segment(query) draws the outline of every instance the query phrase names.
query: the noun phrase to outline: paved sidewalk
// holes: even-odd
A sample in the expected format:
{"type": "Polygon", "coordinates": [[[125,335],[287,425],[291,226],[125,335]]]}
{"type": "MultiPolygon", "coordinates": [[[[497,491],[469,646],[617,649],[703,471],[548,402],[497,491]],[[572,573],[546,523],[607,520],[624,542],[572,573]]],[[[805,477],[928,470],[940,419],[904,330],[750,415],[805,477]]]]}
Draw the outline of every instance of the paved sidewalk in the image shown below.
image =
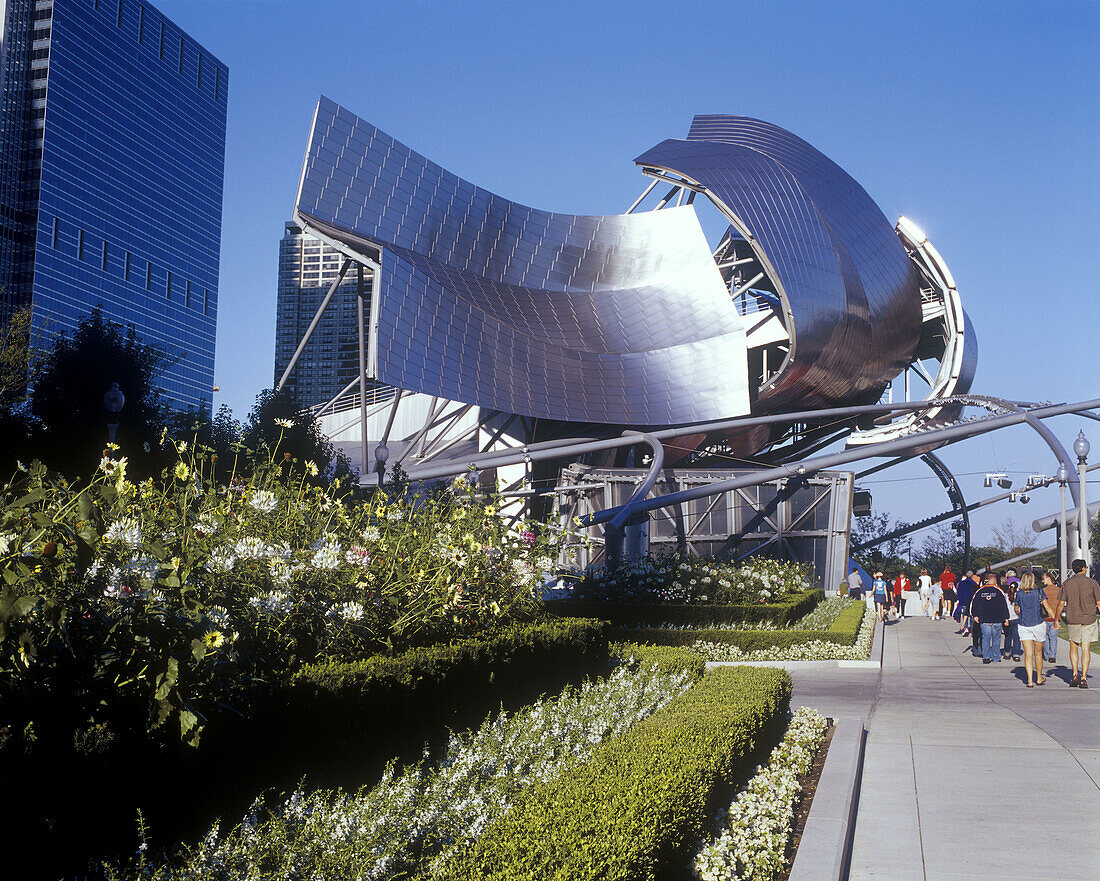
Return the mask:
{"type": "Polygon", "coordinates": [[[1044,881],[1100,881],[1100,660],[1094,652],[1089,690],[1069,689],[1068,644],[1059,644],[1059,664],[1047,669],[1047,684],[1027,689],[1023,664],[1010,661],[988,665],[962,651],[969,646],[953,622],[912,618],[886,626],[882,671],[813,671],[795,674],[793,705],[810,705],[829,715],[856,715],[866,719],[867,738],[849,878],[897,881],[951,881],[1028,878],[1044,881]]]}

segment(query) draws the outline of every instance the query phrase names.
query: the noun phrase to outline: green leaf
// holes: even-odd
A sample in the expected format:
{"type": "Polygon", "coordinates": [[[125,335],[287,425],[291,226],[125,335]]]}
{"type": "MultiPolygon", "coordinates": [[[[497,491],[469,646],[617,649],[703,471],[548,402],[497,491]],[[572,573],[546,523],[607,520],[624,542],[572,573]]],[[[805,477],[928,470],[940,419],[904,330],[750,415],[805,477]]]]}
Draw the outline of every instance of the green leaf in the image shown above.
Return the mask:
{"type": "Polygon", "coordinates": [[[166,671],[157,677],[157,689],[155,695],[155,700],[160,701],[165,700],[178,680],[178,660],[173,657],[168,659],[166,671]]]}
{"type": "Polygon", "coordinates": [[[207,653],[207,648],[202,639],[197,638],[192,640],[191,644],[192,654],[197,662],[201,662],[205,657],[207,653]]]}
{"type": "Polygon", "coordinates": [[[198,722],[198,718],[196,714],[190,711],[185,710],[181,710],[179,715],[180,719],[180,730],[181,738],[185,737],[195,726],[198,722]]]}
{"type": "Polygon", "coordinates": [[[166,700],[157,700],[155,715],[151,724],[151,728],[156,728],[163,724],[166,719],[173,709],[171,703],[166,700]]]}

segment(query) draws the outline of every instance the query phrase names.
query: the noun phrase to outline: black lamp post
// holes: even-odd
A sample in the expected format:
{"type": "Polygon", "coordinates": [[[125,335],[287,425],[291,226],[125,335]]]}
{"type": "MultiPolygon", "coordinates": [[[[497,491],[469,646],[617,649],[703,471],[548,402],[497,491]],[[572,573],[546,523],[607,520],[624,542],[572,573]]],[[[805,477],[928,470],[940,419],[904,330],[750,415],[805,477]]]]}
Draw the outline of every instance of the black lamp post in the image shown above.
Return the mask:
{"type": "Polygon", "coordinates": [[[375,450],[375,457],[376,461],[375,468],[379,488],[383,487],[386,468],[386,464],[389,456],[389,452],[388,448],[384,443],[380,443],[375,450]]]}
{"type": "Polygon", "coordinates": [[[1082,429],[1072,446],[1078,460],[1079,494],[1079,510],[1078,541],[1081,558],[1085,559],[1088,566],[1086,574],[1091,570],[1090,535],[1086,489],[1087,458],[1090,451],[1090,444],[1082,429]]]}
{"type": "Polygon", "coordinates": [[[105,394],[103,399],[104,407],[108,414],[108,443],[115,443],[118,426],[118,415],[125,403],[125,396],[121,391],[117,382],[113,382],[109,391],[105,394]]]}

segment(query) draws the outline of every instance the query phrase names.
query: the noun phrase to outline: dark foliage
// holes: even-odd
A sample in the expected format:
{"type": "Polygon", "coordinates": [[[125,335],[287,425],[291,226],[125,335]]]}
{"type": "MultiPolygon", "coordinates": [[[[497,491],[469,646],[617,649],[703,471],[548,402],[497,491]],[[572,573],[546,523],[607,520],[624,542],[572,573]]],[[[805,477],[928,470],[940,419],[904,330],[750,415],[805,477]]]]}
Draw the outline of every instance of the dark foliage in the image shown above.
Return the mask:
{"type": "Polygon", "coordinates": [[[125,404],[118,416],[117,442],[129,457],[131,474],[138,477],[160,471],[159,439],[166,406],[156,381],[173,362],[163,348],[142,342],[133,324],[127,326],[105,319],[98,307],[70,334],[59,335],[44,359],[36,379],[31,399],[31,412],[37,423],[34,433],[39,458],[69,477],[93,472],[108,439],[108,418],[103,399],[115,381],[125,396],[125,404]]]}

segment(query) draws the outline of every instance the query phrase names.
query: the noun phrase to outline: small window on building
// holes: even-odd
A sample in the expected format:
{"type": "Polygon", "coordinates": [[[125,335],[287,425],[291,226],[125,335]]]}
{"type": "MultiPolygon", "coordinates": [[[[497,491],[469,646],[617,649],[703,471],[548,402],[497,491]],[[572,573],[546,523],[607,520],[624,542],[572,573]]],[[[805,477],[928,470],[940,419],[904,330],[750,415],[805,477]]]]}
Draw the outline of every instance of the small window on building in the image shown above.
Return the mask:
{"type": "Polygon", "coordinates": [[[168,270],[167,274],[166,287],[166,298],[170,300],[172,293],[172,272],[168,270]]]}
{"type": "Polygon", "coordinates": [[[204,289],[204,297],[203,314],[208,316],[209,312],[210,298],[210,293],[209,289],[204,289]]]}
{"type": "Polygon", "coordinates": [[[200,52],[197,57],[197,85],[200,90],[202,86],[203,60],[203,57],[200,52]]]}
{"type": "Polygon", "coordinates": [[[139,18],[138,39],[139,43],[143,42],[144,35],[145,15],[145,8],[143,5],[139,5],[139,18]]]}
{"type": "Polygon", "coordinates": [[[83,230],[81,229],[78,235],[78,259],[83,260],[84,258],[84,245],[85,235],[83,230]]]}
{"type": "Polygon", "coordinates": [[[151,261],[147,261],[147,265],[146,282],[145,286],[147,290],[151,290],[152,286],[152,281],[153,269],[151,261]]]}
{"type": "Polygon", "coordinates": [[[219,97],[220,83],[220,69],[216,65],[215,68],[214,93],[214,100],[217,101],[219,97]]]}
{"type": "Polygon", "coordinates": [[[54,217],[53,221],[52,242],[52,248],[57,249],[59,242],[59,218],[54,217]]]}
{"type": "Polygon", "coordinates": [[[163,21],[160,22],[159,58],[164,59],[165,37],[165,25],[163,21]]]}
{"type": "Polygon", "coordinates": [[[109,245],[107,240],[104,240],[103,245],[102,252],[101,269],[106,271],[108,262],[108,253],[109,245]]]}
{"type": "Polygon", "coordinates": [[[118,0],[117,19],[117,27],[121,28],[123,24],[123,0],[118,0]]]}
{"type": "Polygon", "coordinates": [[[184,64],[184,60],[185,40],[181,36],[180,41],[179,58],[178,71],[181,75],[183,72],[184,64]]]}
{"type": "Polygon", "coordinates": [[[188,280],[186,283],[185,304],[186,308],[190,308],[191,304],[191,292],[192,290],[191,281],[188,280]]]}
{"type": "Polygon", "coordinates": [[[129,282],[131,274],[131,254],[128,250],[125,254],[124,269],[124,280],[129,282]]]}

